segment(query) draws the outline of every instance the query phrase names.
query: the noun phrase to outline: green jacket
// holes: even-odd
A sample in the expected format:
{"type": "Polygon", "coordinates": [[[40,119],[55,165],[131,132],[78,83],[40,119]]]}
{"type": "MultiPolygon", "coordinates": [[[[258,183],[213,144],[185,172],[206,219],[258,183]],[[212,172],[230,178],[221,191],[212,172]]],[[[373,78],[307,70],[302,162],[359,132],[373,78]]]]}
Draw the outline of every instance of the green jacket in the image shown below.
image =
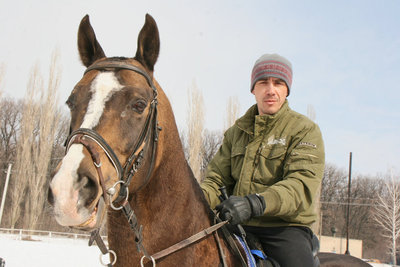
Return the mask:
{"type": "Polygon", "coordinates": [[[324,147],[321,133],[318,126],[306,117],[290,109],[287,100],[275,115],[258,115],[257,105],[252,106],[233,126],[226,131],[222,145],[208,166],[206,177],[201,186],[210,205],[213,209],[220,201],[217,196],[221,194],[218,189],[225,184],[229,193],[237,196],[244,196],[250,194],[258,193],[264,197],[266,204],[264,215],[258,217],[254,217],[244,224],[254,226],[310,226],[316,220],[315,199],[322,180],[324,168],[324,147]]]}

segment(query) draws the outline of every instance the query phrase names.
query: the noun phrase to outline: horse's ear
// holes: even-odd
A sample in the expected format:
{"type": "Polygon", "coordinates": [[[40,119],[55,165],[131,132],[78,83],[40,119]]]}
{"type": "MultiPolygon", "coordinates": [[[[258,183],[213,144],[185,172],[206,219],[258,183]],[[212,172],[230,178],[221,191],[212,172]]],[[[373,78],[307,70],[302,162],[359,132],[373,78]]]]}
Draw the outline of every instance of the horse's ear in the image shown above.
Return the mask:
{"type": "Polygon", "coordinates": [[[79,28],[78,35],[78,48],[81,60],[83,64],[87,67],[91,65],[95,61],[106,56],[97,40],[93,29],[90,23],[88,14],[81,21],[79,28]]]}
{"type": "Polygon", "coordinates": [[[160,46],[159,35],[158,29],[155,21],[152,16],[146,13],[146,18],[145,23],[139,34],[138,39],[138,44],[135,59],[139,61],[143,65],[150,71],[153,72],[155,63],[156,63],[159,53],[160,46]]]}

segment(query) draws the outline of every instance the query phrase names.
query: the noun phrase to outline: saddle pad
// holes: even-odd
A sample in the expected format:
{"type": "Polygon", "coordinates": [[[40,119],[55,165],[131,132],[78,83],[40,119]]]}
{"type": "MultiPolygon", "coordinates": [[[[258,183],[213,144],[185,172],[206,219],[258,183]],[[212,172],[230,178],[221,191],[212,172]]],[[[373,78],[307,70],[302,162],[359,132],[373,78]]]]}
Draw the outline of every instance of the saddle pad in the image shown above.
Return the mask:
{"type": "Polygon", "coordinates": [[[246,261],[248,266],[251,267],[256,267],[256,263],[255,259],[252,254],[244,240],[242,238],[235,234],[233,234],[234,236],[239,242],[241,246],[245,252],[246,256],[246,261]]]}

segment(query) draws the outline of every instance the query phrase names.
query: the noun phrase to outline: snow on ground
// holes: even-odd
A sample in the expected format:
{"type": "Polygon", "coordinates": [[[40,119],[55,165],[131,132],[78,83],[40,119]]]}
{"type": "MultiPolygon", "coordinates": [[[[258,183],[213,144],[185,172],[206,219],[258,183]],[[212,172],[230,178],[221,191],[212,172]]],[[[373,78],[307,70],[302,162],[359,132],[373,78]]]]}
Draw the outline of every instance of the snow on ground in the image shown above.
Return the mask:
{"type": "Polygon", "coordinates": [[[395,267],[399,265],[393,265],[381,263],[374,263],[368,262],[371,266],[376,267],[395,267]]]}
{"type": "MultiPolygon", "coordinates": [[[[6,261],[6,267],[62,267],[97,267],[102,266],[99,260],[100,251],[97,246],[88,247],[88,239],[60,238],[54,238],[37,236],[33,236],[32,239],[37,241],[28,241],[22,240],[16,235],[0,234],[0,257],[6,261]]],[[[108,262],[106,258],[103,259],[108,262]]]]}

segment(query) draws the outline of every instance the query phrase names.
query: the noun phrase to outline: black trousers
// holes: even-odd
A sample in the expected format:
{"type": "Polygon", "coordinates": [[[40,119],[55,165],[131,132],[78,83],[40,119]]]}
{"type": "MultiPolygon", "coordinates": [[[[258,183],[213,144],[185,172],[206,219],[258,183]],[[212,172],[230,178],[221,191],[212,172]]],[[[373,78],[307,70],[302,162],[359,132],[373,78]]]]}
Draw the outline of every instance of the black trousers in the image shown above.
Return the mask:
{"type": "Polygon", "coordinates": [[[288,227],[260,227],[244,226],[245,231],[250,233],[258,237],[262,245],[265,254],[278,262],[281,267],[312,267],[314,264],[314,260],[312,252],[312,239],[313,233],[308,227],[296,227],[292,226],[288,227]]]}

